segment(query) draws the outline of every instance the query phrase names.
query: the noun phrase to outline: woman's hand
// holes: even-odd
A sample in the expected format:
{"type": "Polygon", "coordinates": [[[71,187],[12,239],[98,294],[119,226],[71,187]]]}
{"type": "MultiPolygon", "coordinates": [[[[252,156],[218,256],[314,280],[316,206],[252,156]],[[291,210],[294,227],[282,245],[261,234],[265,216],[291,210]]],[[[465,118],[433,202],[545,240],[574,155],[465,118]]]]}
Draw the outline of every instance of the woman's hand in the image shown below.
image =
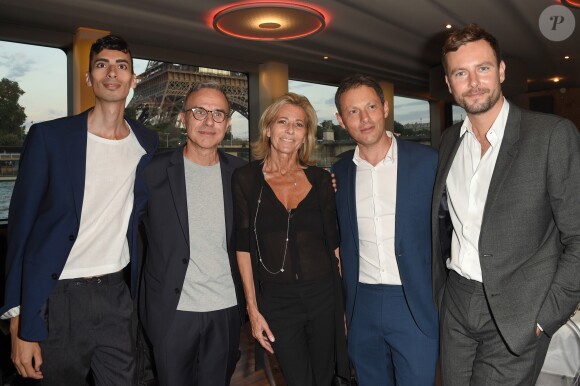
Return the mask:
{"type": "Polygon", "coordinates": [[[264,349],[273,354],[274,352],[271,344],[275,339],[266,321],[259,311],[257,304],[250,255],[248,252],[238,251],[236,253],[241,276],[247,303],[247,310],[251,325],[253,337],[257,340],[264,349]]]}
{"type": "Polygon", "coordinates": [[[253,337],[259,342],[262,347],[272,354],[274,353],[271,343],[275,341],[274,336],[270,330],[268,325],[265,319],[259,311],[255,310],[255,311],[249,313],[249,317],[251,325],[253,337]]]}

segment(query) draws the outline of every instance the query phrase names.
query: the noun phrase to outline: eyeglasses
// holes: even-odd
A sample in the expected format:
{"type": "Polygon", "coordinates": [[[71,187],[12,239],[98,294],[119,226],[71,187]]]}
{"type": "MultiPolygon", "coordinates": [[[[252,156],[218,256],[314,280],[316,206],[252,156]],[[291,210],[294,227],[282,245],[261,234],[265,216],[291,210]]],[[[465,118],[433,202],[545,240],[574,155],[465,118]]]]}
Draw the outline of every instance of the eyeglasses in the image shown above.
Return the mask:
{"type": "Polygon", "coordinates": [[[219,123],[223,122],[230,114],[220,110],[207,110],[201,107],[194,107],[194,108],[183,110],[186,112],[191,110],[193,117],[197,120],[202,121],[206,119],[210,112],[215,123],[219,123]]]}

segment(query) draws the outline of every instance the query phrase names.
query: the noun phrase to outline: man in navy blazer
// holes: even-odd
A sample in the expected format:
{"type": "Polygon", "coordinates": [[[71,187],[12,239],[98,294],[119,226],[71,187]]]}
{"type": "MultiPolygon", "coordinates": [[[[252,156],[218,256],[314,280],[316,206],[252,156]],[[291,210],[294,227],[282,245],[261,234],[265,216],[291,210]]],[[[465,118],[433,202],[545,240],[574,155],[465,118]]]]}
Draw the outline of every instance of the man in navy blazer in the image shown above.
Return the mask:
{"type": "Polygon", "coordinates": [[[354,75],[342,80],[335,97],[338,121],[357,143],[357,149],[346,153],[333,167],[338,185],[336,200],[341,239],[340,248],[343,281],[346,298],[346,319],[348,330],[348,351],[360,386],[393,385],[433,385],[438,354],[438,330],[437,311],[432,300],[431,277],[431,242],[430,209],[437,162],[436,151],[426,146],[400,140],[385,130],[385,120],[389,111],[382,89],[374,79],[361,75],[354,75]]]}
{"type": "Polygon", "coordinates": [[[231,123],[231,106],[223,89],[217,82],[196,83],[184,99],[184,108],[179,117],[187,132],[186,144],[171,151],[158,154],[144,170],[143,177],[149,195],[143,218],[147,239],[147,247],[139,305],[140,315],[145,331],[152,343],[159,384],[163,386],[182,385],[200,386],[209,385],[229,385],[239,354],[240,327],[245,320],[245,302],[235,252],[235,238],[231,181],[234,170],[247,162],[217,149],[231,123]]]}
{"type": "Polygon", "coordinates": [[[133,335],[131,327],[132,301],[124,277],[123,269],[128,265],[133,295],[137,278],[136,213],[145,201],[144,185],[138,174],[156,150],[158,137],[137,122],[124,117],[125,102],[129,92],[136,84],[131,55],[126,42],[117,36],[110,35],[95,41],[90,50],[90,67],[86,77],[87,85],[93,89],[96,102],[93,108],[79,115],[33,125],[30,129],[23,147],[18,177],[14,189],[9,212],[6,293],[4,306],[0,310],[1,318],[11,318],[12,359],[20,376],[43,380],[43,385],[83,385],[91,369],[97,384],[130,385],[133,381],[135,368],[133,335]]]}

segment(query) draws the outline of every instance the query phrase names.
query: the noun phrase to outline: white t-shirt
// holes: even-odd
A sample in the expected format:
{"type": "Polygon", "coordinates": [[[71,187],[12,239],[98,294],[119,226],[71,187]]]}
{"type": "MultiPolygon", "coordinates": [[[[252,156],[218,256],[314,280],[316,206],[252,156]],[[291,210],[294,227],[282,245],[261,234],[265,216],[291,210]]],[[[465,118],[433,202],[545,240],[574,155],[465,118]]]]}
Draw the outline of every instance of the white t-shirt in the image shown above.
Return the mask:
{"type": "Polygon", "coordinates": [[[88,133],[87,145],[85,186],[79,232],[59,279],[97,276],[120,271],[129,263],[130,259],[127,236],[128,224],[133,207],[136,168],[141,158],[146,152],[139,143],[131,129],[129,135],[122,140],[110,140],[88,133]]]}

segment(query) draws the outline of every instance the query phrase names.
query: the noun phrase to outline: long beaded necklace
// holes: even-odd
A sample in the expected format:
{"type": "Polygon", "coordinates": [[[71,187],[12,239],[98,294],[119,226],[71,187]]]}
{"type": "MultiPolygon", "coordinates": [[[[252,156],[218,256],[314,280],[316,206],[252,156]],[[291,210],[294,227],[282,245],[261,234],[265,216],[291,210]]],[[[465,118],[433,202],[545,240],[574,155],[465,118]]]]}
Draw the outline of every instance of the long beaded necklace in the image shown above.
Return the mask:
{"type": "MultiPolygon", "coordinates": [[[[279,270],[274,272],[269,269],[264,263],[261,255],[257,233],[257,219],[259,211],[263,189],[265,185],[262,184],[260,191],[259,196],[257,203],[258,203],[254,220],[254,231],[259,262],[268,273],[275,275],[284,272],[285,260],[286,260],[288,243],[289,239],[289,229],[291,214],[291,210],[288,210],[287,225],[285,241],[285,245],[283,259],[282,264],[279,270]]],[[[297,186],[297,182],[295,177],[294,182],[294,190],[297,186]]],[[[264,176],[266,174],[264,171],[264,176]]]]}

